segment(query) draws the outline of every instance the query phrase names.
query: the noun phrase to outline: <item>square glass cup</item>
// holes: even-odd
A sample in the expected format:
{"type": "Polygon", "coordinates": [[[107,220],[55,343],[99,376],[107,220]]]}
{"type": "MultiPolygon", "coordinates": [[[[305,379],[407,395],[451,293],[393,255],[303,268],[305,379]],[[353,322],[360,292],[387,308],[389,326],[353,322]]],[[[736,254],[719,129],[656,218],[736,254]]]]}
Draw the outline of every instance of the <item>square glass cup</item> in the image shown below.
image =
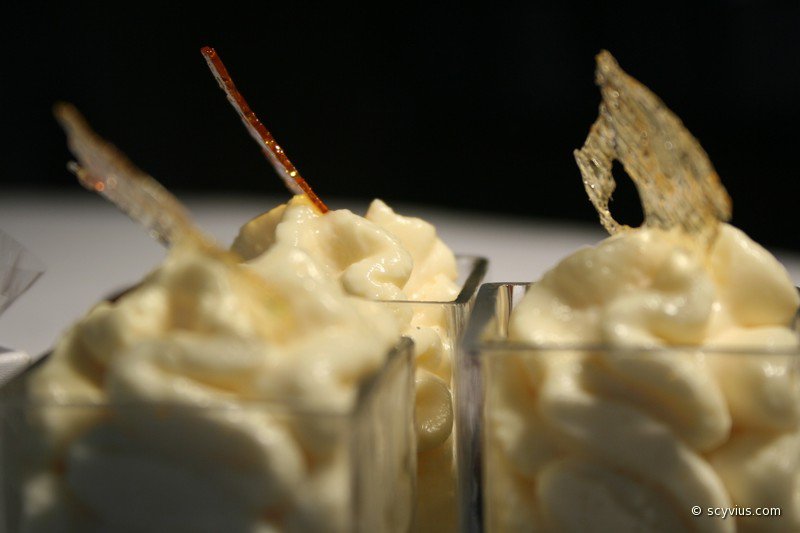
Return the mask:
{"type": "Polygon", "coordinates": [[[800,527],[800,504],[797,497],[800,480],[800,352],[799,348],[675,346],[652,348],[597,346],[535,346],[508,340],[510,313],[531,285],[524,283],[493,283],[482,285],[467,330],[456,376],[461,396],[457,411],[460,522],[462,531],[593,531],[618,530],[626,513],[638,514],[639,519],[652,521],[646,530],[795,531],[800,527]]]}
{"type": "Polygon", "coordinates": [[[416,458],[413,428],[413,342],[404,338],[390,351],[383,366],[359,385],[356,400],[350,410],[314,410],[285,401],[233,403],[227,408],[154,403],[57,404],[37,402],[26,395],[26,376],[38,367],[38,363],[0,390],[0,517],[4,532],[35,531],[253,531],[271,524],[286,529],[313,531],[406,532],[413,521],[416,458]]]}
{"type": "Polygon", "coordinates": [[[488,269],[488,260],[484,257],[468,255],[456,255],[457,278],[456,283],[460,291],[452,301],[403,300],[379,300],[394,310],[399,307],[407,309],[412,313],[428,312],[435,313],[442,313],[443,322],[446,326],[445,341],[452,341],[456,347],[464,335],[470,314],[482,282],[488,269]]]}
{"type": "MultiPolygon", "coordinates": [[[[460,346],[480,285],[488,270],[488,259],[478,256],[456,255],[458,274],[457,283],[459,290],[457,297],[450,301],[413,301],[391,300],[383,301],[393,312],[410,316],[421,316],[426,324],[436,323],[442,352],[417,347],[416,354],[419,366],[430,366],[430,362],[418,360],[434,353],[451,361],[451,365],[443,372],[453,397],[452,414],[458,401],[458,393],[453,376],[453,369],[457,364],[456,359],[462,352],[460,346]]],[[[414,531],[454,531],[457,523],[457,471],[455,464],[456,431],[452,429],[453,422],[446,422],[449,426],[449,437],[430,443],[420,443],[418,453],[416,522],[413,527],[414,531]]],[[[417,421],[425,418],[419,414],[417,421]]]]}

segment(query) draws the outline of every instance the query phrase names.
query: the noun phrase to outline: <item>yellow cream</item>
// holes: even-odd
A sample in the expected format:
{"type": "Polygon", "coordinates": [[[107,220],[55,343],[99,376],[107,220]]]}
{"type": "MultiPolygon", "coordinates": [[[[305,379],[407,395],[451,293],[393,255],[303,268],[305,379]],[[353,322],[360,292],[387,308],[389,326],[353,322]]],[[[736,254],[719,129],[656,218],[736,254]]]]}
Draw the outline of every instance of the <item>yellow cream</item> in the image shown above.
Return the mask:
{"type": "MultiPolygon", "coordinates": [[[[268,278],[261,264],[264,253],[279,244],[295,246],[312,256],[328,277],[337,281],[348,294],[372,300],[451,301],[457,296],[457,270],[454,254],[438,237],[434,226],[420,219],[398,215],[382,201],[374,200],[363,218],[347,210],[332,210],[322,216],[305,196],[296,196],[289,203],[279,206],[244,225],[231,248],[242,256],[253,270],[268,278]]],[[[417,530],[443,531],[455,529],[455,473],[452,436],[453,424],[453,404],[451,386],[453,348],[444,313],[440,309],[418,306],[411,311],[408,306],[391,305],[403,333],[415,341],[416,380],[416,428],[418,451],[418,489],[417,530]]]]}
{"type": "Polygon", "coordinates": [[[349,451],[346,439],[336,438],[337,425],[314,418],[283,416],[281,409],[266,409],[274,401],[304,410],[344,413],[354,405],[359,384],[380,367],[400,335],[395,318],[377,304],[347,296],[304,251],[278,243],[259,259],[259,276],[195,247],[180,246],[172,250],[163,265],[114,303],[102,302],[63,336],[48,361],[27,378],[30,400],[57,405],[39,411],[43,465],[24,485],[23,531],[113,530],[118,531],[273,531],[346,530],[348,521],[349,451]],[[60,406],[106,404],[116,407],[114,417],[102,416],[101,411],[60,406]],[[174,407],[181,416],[160,416],[152,404],[174,407]],[[125,504],[136,487],[148,487],[136,493],[137,509],[125,504]]]}
{"type": "Polygon", "coordinates": [[[699,251],[680,233],[646,228],[624,231],[566,258],[534,284],[514,310],[509,323],[509,339],[536,345],[565,347],[536,357],[512,358],[495,369],[488,418],[489,525],[492,531],[543,529],[555,531],[670,531],[681,529],[701,531],[800,530],[800,388],[794,359],[778,355],[738,355],[735,351],[795,350],[799,340],[791,326],[800,301],[786,270],[769,253],[738,230],[723,223],[710,251],[699,251]],[[781,518],[744,517],[714,518],[707,516],[707,508],[780,506],[781,518]],[[699,505],[703,515],[694,518],[689,510],[699,505]],[[604,346],[608,349],[579,349],[575,346],[604,346]]]}

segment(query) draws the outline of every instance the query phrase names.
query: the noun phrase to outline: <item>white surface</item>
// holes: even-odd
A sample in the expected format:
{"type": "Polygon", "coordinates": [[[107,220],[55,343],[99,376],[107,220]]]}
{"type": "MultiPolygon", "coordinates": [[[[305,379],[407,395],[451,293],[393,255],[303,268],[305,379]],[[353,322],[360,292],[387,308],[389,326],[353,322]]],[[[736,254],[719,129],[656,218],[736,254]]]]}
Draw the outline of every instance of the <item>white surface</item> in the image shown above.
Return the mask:
{"type": "MultiPolygon", "coordinates": [[[[87,311],[100,298],[138,280],[161,261],[165,251],[139,227],[102,199],[85,192],[77,191],[71,194],[43,196],[4,193],[0,199],[0,227],[38,256],[46,266],[46,272],[38,282],[0,317],[0,344],[39,355],[48,349],[61,331],[87,311]]],[[[605,236],[599,226],[572,226],[462,212],[445,211],[427,207],[393,205],[402,214],[420,216],[435,224],[444,240],[458,253],[489,257],[490,267],[486,281],[533,281],[561,258],[580,246],[594,243],[605,236]]],[[[201,227],[225,244],[229,244],[243,222],[287,199],[250,196],[234,198],[189,198],[187,203],[201,227]]],[[[800,279],[800,256],[778,253],[797,284],[800,279]]],[[[331,201],[332,208],[349,207],[359,214],[364,212],[367,204],[331,201]]]]}

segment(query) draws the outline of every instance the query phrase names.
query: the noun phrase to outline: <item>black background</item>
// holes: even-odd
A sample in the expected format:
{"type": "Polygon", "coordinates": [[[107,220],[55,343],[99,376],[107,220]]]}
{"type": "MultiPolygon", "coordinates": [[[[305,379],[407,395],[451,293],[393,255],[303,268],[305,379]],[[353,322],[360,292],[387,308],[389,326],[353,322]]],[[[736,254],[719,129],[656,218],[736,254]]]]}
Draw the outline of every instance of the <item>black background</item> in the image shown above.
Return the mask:
{"type": "MultiPolygon", "coordinates": [[[[472,9],[453,2],[370,7],[337,3],[324,7],[288,2],[264,2],[248,7],[224,1],[208,8],[196,3],[182,7],[125,3],[86,7],[71,3],[56,6],[30,4],[5,8],[0,28],[2,50],[0,179],[4,190],[38,188],[74,190],[78,187],[63,167],[69,156],[49,109],[57,99],[75,102],[99,132],[113,141],[142,167],[174,191],[282,193],[283,187],[219,91],[198,50],[206,44],[216,47],[246,98],[320,196],[386,199],[543,218],[596,222],[572,156],[596,117],[599,94],[593,83],[593,57],[602,47],[611,50],[624,69],[655,91],[702,142],[734,200],[734,222],[763,244],[799,249],[797,196],[800,113],[800,2],[715,1],[649,6],[614,2],[486,3],[472,9]]],[[[632,190],[622,187],[614,208],[624,220],[635,222],[637,210],[632,190]]]]}

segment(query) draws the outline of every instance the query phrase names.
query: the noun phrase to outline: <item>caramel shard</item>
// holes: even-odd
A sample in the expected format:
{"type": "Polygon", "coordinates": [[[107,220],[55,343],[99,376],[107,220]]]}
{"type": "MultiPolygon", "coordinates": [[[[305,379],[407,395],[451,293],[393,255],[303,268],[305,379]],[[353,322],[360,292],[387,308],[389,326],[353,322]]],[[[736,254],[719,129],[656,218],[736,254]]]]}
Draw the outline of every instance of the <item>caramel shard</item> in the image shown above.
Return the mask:
{"type": "Polygon", "coordinates": [[[143,225],[153,237],[165,244],[173,244],[182,240],[195,240],[201,242],[206,240],[192,221],[182,203],[153,178],[135,166],[121,151],[95,133],[75,107],[65,103],[58,103],[54,109],[54,114],[66,133],[69,147],[79,163],[71,162],[69,168],[86,188],[103,195],[134,220],[143,225]]]}
{"type": "Polygon", "coordinates": [[[117,148],[94,132],[79,111],[72,104],[60,103],[54,107],[54,114],[66,133],[69,147],[79,163],[71,162],[69,167],[85,187],[104,196],[132,219],[146,228],[153,237],[166,245],[195,247],[201,251],[211,260],[216,260],[231,268],[232,283],[247,283],[247,291],[255,292],[260,300],[267,303],[272,313],[272,323],[281,331],[290,332],[293,322],[286,303],[263,278],[250,269],[240,268],[241,258],[235,252],[222,249],[196,226],[184,205],[155,179],[138,168],[117,148]]]}
{"type": "Polygon", "coordinates": [[[236,87],[219,55],[213,48],[206,46],[200,49],[212,73],[232,106],[236,111],[251,136],[259,145],[265,155],[291,192],[296,195],[305,194],[320,213],[324,214],[328,211],[327,207],[311,188],[267,129],[250,108],[240,91],[236,87]]]}
{"type": "Polygon", "coordinates": [[[611,235],[630,228],[618,223],[611,215],[608,205],[616,186],[612,171],[613,160],[620,161],[637,188],[643,206],[644,226],[665,229],[680,229],[707,245],[714,240],[719,222],[730,220],[731,202],[704,150],[676,116],[650,90],[623,71],[609,52],[603,51],[597,56],[596,81],[603,94],[598,117],[592,127],[583,147],[574,153],[588,195],[599,214],[603,225],[611,235]]]}

